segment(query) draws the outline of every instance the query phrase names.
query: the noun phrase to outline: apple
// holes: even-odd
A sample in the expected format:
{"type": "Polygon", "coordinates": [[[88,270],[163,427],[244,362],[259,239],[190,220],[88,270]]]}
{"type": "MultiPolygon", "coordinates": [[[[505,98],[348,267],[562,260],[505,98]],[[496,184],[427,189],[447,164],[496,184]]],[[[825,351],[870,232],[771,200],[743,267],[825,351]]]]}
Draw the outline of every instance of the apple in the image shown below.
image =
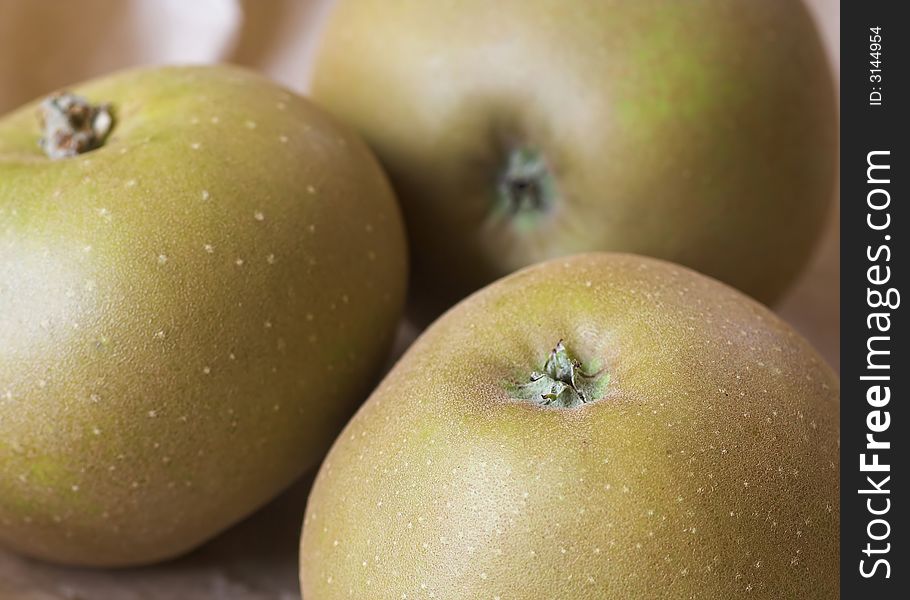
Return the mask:
{"type": "Polygon", "coordinates": [[[632,255],[595,253],[555,260],[522,270],[474,294],[444,315],[415,342],[341,434],[320,469],[306,509],[301,548],[301,583],[305,599],[368,598],[522,599],[561,598],[634,599],[837,598],[839,558],[839,380],[807,342],[763,306],[734,289],[681,266],[632,255]]]}
{"type": "Polygon", "coordinates": [[[111,75],[22,108],[0,120],[0,543],[28,555],[62,563],[113,566],[154,562],[186,552],[263,504],[321,458],[337,432],[366,395],[383,362],[404,303],[407,266],[403,224],[390,187],[375,158],[359,138],[301,98],[251,72],[223,67],[142,69],[111,75]]]}
{"type": "Polygon", "coordinates": [[[807,261],[833,199],[837,153],[835,89],[818,34],[802,1],[705,0],[701,2],[552,0],[426,2],[422,0],[341,0],[327,22],[311,83],[313,99],[360,131],[387,169],[401,201],[413,251],[415,314],[432,315],[479,287],[514,270],[551,257],[596,250],[633,252],[678,262],[722,280],[767,303],[777,300],[807,261]]]}

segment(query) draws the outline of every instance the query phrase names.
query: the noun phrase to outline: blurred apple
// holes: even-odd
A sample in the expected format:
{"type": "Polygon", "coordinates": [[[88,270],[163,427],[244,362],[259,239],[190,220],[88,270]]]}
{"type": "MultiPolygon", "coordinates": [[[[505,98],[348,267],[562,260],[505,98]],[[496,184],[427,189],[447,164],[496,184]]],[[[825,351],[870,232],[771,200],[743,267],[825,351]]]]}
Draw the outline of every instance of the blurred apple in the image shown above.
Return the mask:
{"type": "Polygon", "coordinates": [[[311,91],[316,101],[360,130],[389,171],[402,203],[413,251],[416,310],[431,317],[471,291],[518,268],[551,257],[592,250],[628,251],[673,260],[722,280],[769,304],[778,299],[805,263],[823,225],[833,197],[837,154],[835,87],[816,29],[802,1],[705,0],[701,2],[549,0],[427,2],[423,0],[341,0],[329,21],[315,68],[311,91]]]}

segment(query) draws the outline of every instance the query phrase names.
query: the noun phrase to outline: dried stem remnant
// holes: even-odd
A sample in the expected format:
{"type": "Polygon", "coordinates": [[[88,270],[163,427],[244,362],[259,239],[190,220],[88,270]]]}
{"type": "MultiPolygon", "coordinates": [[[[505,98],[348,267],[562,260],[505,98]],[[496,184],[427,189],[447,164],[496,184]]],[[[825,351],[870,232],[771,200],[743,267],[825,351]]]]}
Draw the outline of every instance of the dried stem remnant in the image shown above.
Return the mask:
{"type": "Polygon", "coordinates": [[[518,398],[530,401],[539,405],[557,408],[574,408],[601,398],[609,382],[609,375],[602,372],[588,374],[582,368],[579,362],[570,355],[561,339],[550,353],[543,371],[533,371],[528,382],[516,386],[514,392],[518,398]]]}
{"type": "Polygon", "coordinates": [[[92,105],[86,99],[67,92],[62,92],[46,98],[41,104],[40,111],[42,134],[39,144],[50,159],[61,159],[75,156],[100,147],[113,127],[113,117],[108,104],[92,105]]]}

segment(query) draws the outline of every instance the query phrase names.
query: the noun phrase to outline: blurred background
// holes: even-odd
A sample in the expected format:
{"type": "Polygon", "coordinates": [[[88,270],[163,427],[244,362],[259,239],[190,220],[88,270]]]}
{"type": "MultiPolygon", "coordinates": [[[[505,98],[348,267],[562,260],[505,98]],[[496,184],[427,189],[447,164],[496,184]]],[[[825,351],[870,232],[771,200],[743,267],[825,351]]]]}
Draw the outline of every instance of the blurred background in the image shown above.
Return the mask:
{"type": "MultiPolygon", "coordinates": [[[[148,64],[231,62],[259,70],[297,92],[305,93],[320,28],[333,0],[0,0],[0,115],[57,88],[130,66],[148,64]]],[[[164,565],[140,569],[103,572],[59,568],[32,562],[0,551],[0,600],[204,600],[298,600],[297,571],[297,541],[310,478],[306,477],[269,506],[189,556],[164,565]]],[[[802,278],[775,310],[809,339],[835,369],[840,369],[839,213],[834,209],[826,232],[802,278]]],[[[816,19],[838,82],[840,13],[838,0],[806,0],[816,19]]],[[[399,345],[403,347],[415,332],[404,330],[399,345]]]]}

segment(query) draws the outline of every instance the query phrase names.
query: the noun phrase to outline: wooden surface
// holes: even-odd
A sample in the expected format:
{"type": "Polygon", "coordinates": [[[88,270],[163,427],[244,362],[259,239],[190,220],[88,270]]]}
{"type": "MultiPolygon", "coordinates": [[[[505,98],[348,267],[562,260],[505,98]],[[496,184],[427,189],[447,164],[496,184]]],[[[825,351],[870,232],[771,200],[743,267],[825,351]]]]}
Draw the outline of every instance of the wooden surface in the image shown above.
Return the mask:
{"type": "MultiPolygon", "coordinates": [[[[297,546],[301,521],[310,479],[310,474],[259,512],[191,554],[173,562],[146,568],[113,571],[68,569],[31,561],[0,550],[0,600],[295,600],[299,598],[297,579],[297,546]]],[[[839,368],[839,288],[840,284],[838,218],[836,212],[831,219],[825,236],[805,274],[776,310],[806,336],[835,368],[839,368]]],[[[237,47],[237,61],[255,65],[260,61],[267,64],[262,68],[279,79],[304,78],[306,60],[298,57],[281,61],[274,60],[275,48],[268,49],[244,39],[237,47]]],[[[293,12],[296,19],[311,19],[321,11],[324,0],[308,3],[271,0],[264,2],[245,2],[248,19],[258,35],[268,36],[270,22],[277,28],[281,23],[268,9],[277,6],[293,12]]],[[[828,46],[835,69],[839,67],[838,43],[839,12],[837,0],[810,0],[828,46]]],[[[0,92],[0,112],[50,88],[68,82],[71,78],[50,84],[42,79],[34,85],[43,87],[34,91],[25,86],[14,94],[0,92]]],[[[412,331],[403,331],[397,348],[400,353],[414,335],[412,331]]],[[[311,41],[296,42],[285,31],[284,36],[299,47],[304,54],[311,51],[311,41]]],[[[16,1],[25,3],[30,0],[0,0],[0,8],[16,1]]],[[[101,0],[81,3],[82,7],[108,3],[101,0]]],[[[305,24],[305,30],[313,32],[313,24],[305,24]]],[[[7,21],[6,26],[19,26],[7,21]]]]}

